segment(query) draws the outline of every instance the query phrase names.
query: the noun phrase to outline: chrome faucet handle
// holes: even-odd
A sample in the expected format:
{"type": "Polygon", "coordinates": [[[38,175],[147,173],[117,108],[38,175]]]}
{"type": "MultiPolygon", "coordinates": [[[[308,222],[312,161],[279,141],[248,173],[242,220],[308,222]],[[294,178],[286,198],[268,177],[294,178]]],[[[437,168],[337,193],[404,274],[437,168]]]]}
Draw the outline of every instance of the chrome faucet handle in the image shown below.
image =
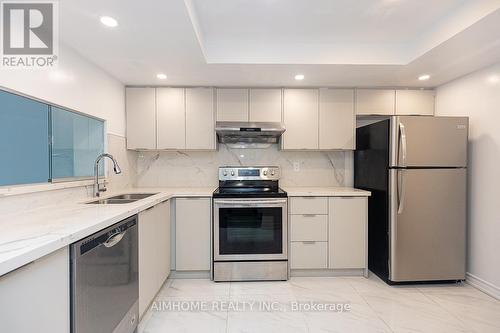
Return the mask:
{"type": "Polygon", "coordinates": [[[94,187],[93,185],[94,192],[94,196],[99,197],[100,192],[104,192],[107,190],[104,182],[102,189],[99,183],[99,164],[100,160],[106,157],[112,160],[113,164],[113,169],[115,173],[115,174],[119,174],[122,172],[117,162],[113,156],[109,154],[105,153],[103,153],[98,156],[95,161],[94,166],[94,187]]]}

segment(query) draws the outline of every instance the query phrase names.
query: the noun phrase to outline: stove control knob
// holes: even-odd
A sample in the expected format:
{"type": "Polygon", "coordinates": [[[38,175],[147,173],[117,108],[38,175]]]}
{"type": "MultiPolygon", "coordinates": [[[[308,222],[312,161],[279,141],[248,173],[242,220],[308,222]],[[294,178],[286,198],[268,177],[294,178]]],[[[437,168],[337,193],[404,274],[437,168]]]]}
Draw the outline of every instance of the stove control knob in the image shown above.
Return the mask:
{"type": "Polygon", "coordinates": [[[275,171],[273,170],[271,170],[271,176],[274,176],[275,175],[275,171]]]}
{"type": "Polygon", "coordinates": [[[227,171],[223,171],[223,176],[227,176],[227,171]]]}
{"type": "Polygon", "coordinates": [[[234,171],[231,171],[231,176],[234,176],[235,175],[234,171]]]}
{"type": "Polygon", "coordinates": [[[263,175],[266,176],[267,176],[267,171],[263,171],[263,175]]]}

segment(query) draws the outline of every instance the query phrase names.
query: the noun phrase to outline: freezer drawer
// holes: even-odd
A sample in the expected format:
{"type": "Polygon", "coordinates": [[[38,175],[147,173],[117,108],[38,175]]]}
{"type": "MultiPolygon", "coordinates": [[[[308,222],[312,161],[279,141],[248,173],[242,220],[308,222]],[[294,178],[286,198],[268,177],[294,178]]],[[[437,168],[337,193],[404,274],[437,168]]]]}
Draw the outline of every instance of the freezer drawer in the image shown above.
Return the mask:
{"type": "Polygon", "coordinates": [[[390,167],[467,167],[468,117],[441,117],[419,116],[398,116],[391,118],[390,167]]]}
{"type": "Polygon", "coordinates": [[[459,280],[465,279],[466,227],[466,169],[391,169],[389,173],[390,195],[390,265],[389,280],[396,282],[411,281],[459,280]]]}

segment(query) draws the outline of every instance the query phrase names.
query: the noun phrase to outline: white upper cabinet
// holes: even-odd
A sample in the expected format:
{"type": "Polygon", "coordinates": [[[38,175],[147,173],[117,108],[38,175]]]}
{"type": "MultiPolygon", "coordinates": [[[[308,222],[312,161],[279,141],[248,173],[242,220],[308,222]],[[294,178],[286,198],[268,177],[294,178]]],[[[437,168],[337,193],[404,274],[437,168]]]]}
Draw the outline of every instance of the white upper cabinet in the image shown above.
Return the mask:
{"type": "Polygon", "coordinates": [[[284,89],[284,114],[284,122],[286,130],[283,136],[282,149],[300,150],[317,149],[319,148],[318,136],[319,132],[318,124],[319,110],[319,96],[318,89],[284,89]]]}
{"type": "Polygon", "coordinates": [[[248,111],[249,104],[248,95],[248,89],[226,88],[228,89],[217,89],[217,121],[243,121],[245,122],[249,120],[248,116],[249,112],[248,111]]]}
{"type": "Polygon", "coordinates": [[[354,90],[350,89],[329,89],[325,88],[319,90],[319,149],[331,150],[336,149],[355,149],[355,125],[354,102],[354,90]]]}
{"type": "Polygon", "coordinates": [[[356,89],[356,115],[395,115],[395,90],[375,89],[356,89]]]}
{"type": "Polygon", "coordinates": [[[216,149],[215,142],[216,137],[215,134],[214,95],[214,91],[213,88],[186,88],[185,95],[186,93],[186,149],[203,150],[212,150],[216,149]]]}
{"type": "Polygon", "coordinates": [[[156,96],[157,100],[157,132],[158,134],[157,149],[186,149],[186,144],[185,137],[186,133],[185,112],[185,90],[182,88],[157,88],[156,96]]]}
{"type": "Polygon", "coordinates": [[[156,149],[156,123],[155,92],[155,88],[137,88],[134,87],[126,89],[126,99],[127,137],[127,149],[156,149]]]}
{"type": "Polygon", "coordinates": [[[434,115],[434,111],[435,93],[433,90],[396,90],[396,115],[434,115]]]}
{"type": "Polygon", "coordinates": [[[254,122],[281,122],[282,116],[282,89],[250,89],[249,98],[250,98],[249,105],[249,121],[254,122]]]}

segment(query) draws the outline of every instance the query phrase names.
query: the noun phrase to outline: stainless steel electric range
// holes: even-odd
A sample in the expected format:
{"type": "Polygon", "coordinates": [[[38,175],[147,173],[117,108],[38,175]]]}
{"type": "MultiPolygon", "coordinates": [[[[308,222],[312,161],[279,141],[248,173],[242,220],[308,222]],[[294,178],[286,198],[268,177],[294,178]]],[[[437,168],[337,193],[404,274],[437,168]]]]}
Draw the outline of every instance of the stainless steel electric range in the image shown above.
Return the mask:
{"type": "Polygon", "coordinates": [[[213,194],[213,259],[212,276],[214,281],[288,280],[288,246],[287,193],[279,188],[280,167],[260,167],[219,167],[219,187],[213,194]]]}

